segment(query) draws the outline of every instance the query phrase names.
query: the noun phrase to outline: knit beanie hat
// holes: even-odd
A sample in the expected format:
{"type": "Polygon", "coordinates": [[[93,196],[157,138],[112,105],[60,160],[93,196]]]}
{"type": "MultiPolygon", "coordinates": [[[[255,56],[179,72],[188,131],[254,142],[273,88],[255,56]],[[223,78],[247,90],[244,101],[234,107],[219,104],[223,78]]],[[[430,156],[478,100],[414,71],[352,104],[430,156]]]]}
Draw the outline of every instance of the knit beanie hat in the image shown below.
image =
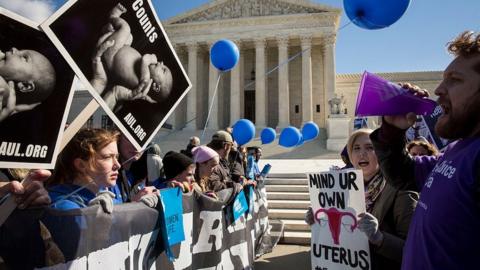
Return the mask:
{"type": "Polygon", "coordinates": [[[163,165],[165,176],[167,180],[173,179],[173,178],[181,173],[191,165],[194,163],[192,159],[187,156],[183,154],[172,151],[169,151],[164,157],[162,161],[163,161],[163,165]]]}
{"type": "Polygon", "coordinates": [[[215,157],[218,157],[218,153],[214,150],[207,146],[203,145],[201,146],[199,146],[192,149],[192,153],[194,158],[194,161],[198,163],[202,163],[211,159],[215,157]]]}

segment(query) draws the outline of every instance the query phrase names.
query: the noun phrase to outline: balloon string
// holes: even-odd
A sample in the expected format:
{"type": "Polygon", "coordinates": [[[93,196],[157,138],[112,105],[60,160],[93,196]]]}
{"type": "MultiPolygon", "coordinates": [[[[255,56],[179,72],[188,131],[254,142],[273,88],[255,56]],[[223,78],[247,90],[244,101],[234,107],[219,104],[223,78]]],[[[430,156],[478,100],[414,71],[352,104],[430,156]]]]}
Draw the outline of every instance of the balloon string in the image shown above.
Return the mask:
{"type": "MultiPolygon", "coordinates": [[[[388,25],[382,25],[376,24],[370,21],[365,18],[362,19],[367,22],[369,22],[367,23],[376,27],[381,28],[388,27],[388,25]]],[[[358,16],[354,18],[353,18],[350,22],[340,28],[339,28],[338,32],[339,31],[353,22],[355,22],[362,16],[358,16]]]]}
{"type": "MultiPolygon", "coordinates": [[[[290,62],[299,56],[302,55],[309,50],[311,50],[311,48],[308,48],[296,54],[289,58],[270,70],[266,72],[263,76],[266,77],[276,70],[280,68],[282,66],[290,62]]],[[[352,22],[353,21],[349,21],[349,22],[339,28],[337,32],[345,28],[351,24],[352,22]]],[[[250,86],[254,84],[256,80],[252,80],[251,82],[244,86],[244,89],[246,89],[250,86]]],[[[357,17],[353,19],[356,20],[357,18],[357,17]]]]}
{"type": "Polygon", "coordinates": [[[197,119],[197,117],[195,117],[191,119],[185,122],[186,123],[177,129],[179,130],[175,130],[171,131],[167,134],[160,137],[159,136],[159,141],[162,141],[170,136],[179,132],[182,131],[183,128],[187,127],[188,124],[193,121],[197,119]]]}
{"type": "Polygon", "coordinates": [[[143,150],[138,152],[134,155],[129,158],[120,164],[123,166],[132,160],[139,156],[140,156],[146,151],[154,146],[154,144],[152,144],[150,145],[143,150]]]}
{"type": "Polygon", "coordinates": [[[348,26],[354,21],[356,21],[358,17],[353,18],[355,19],[349,20],[349,22],[340,27],[337,32],[340,31],[348,26]]]}
{"type": "Polygon", "coordinates": [[[204,128],[202,132],[201,139],[202,142],[205,134],[205,133],[209,120],[214,103],[220,80],[223,73],[224,72],[220,72],[217,79],[216,85],[213,96],[211,102],[210,107],[208,112],[207,117],[204,128]]]}
{"type": "MultiPolygon", "coordinates": [[[[266,77],[273,72],[278,69],[282,66],[288,63],[293,60],[307,51],[311,49],[312,48],[308,48],[294,55],[281,63],[275,67],[265,73],[263,76],[266,77]]],[[[256,80],[253,80],[248,84],[244,86],[244,89],[246,89],[250,86],[254,84],[256,80]]]]}
{"type": "Polygon", "coordinates": [[[93,184],[95,183],[91,181],[83,185],[71,192],[66,195],[61,197],[61,199],[51,203],[50,206],[51,207],[55,206],[58,202],[64,201],[71,197],[72,196],[76,194],[82,190],[86,188],[91,184],[93,184]]]}

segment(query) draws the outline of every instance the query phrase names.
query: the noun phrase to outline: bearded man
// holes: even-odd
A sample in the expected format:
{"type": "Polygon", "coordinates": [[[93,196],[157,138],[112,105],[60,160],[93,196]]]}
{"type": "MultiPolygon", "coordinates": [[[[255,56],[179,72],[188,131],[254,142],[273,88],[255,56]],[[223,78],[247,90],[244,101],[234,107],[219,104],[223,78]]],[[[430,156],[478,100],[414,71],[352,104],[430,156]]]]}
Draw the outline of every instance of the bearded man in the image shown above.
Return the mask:
{"type": "MultiPolygon", "coordinates": [[[[405,147],[405,130],[415,123],[416,116],[412,113],[400,116],[384,116],[382,126],[371,134],[378,160],[387,179],[394,187],[406,189],[414,187],[421,193],[409,230],[403,254],[402,269],[477,269],[480,237],[480,34],[465,32],[448,44],[448,49],[455,57],[444,72],[442,81],[435,91],[443,111],[435,126],[436,133],[442,138],[454,140],[439,157],[427,156],[409,157],[405,147]]],[[[406,83],[404,87],[421,96],[425,95],[426,91],[406,83]]]]}

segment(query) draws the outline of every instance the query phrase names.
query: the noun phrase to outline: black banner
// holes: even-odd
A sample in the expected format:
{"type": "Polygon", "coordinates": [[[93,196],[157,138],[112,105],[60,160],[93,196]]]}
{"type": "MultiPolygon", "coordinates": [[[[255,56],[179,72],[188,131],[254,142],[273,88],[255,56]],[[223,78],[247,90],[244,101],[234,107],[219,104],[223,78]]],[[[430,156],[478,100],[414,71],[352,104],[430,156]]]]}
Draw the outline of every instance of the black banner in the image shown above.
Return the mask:
{"type": "MultiPolygon", "coordinates": [[[[254,190],[254,202],[253,213],[246,214],[233,223],[231,204],[226,205],[220,201],[194,192],[183,195],[183,220],[186,240],[172,247],[176,260],[171,263],[165,254],[160,227],[159,213],[157,209],[148,208],[141,203],[132,203],[115,206],[113,214],[105,214],[98,206],[68,211],[48,209],[34,215],[29,211],[16,211],[7,221],[1,229],[0,254],[12,268],[30,268],[34,266],[44,269],[199,269],[252,269],[255,258],[270,251],[277,242],[270,239],[268,215],[264,188],[254,190]],[[50,239],[35,221],[36,216],[41,216],[40,220],[50,232],[50,239]],[[14,249],[8,246],[8,243],[17,243],[14,249]],[[15,235],[10,235],[9,230],[17,231],[15,235]],[[29,232],[23,238],[21,231],[29,232]],[[43,240],[38,235],[41,230],[43,240]]],[[[219,193],[219,198],[230,198],[231,189],[219,193]]]]}

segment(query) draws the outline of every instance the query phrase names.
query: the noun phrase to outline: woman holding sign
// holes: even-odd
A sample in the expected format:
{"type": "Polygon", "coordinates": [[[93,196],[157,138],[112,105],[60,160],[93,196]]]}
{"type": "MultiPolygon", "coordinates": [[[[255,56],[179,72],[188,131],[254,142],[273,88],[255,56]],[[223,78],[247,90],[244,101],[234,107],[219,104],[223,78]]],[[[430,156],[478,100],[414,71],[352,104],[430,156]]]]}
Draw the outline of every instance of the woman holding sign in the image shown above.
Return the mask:
{"type": "MultiPolygon", "coordinates": [[[[402,252],[413,212],[416,206],[418,198],[418,193],[411,191],[400,191],[389,185],[386,181],[380,169],[376,154],[369,136],[372,130],[368,129],[359,129],[350,135],[347,145],[347,151],[354,168],[362,170],[365,189],[366,213],[359,214],[358,229],[366,234],[370,243],[372,269],[400,269],[402,258],[402,252]]],[[[313,224],[314,222],[312,209],[310,207],[306,216],[306,223],[313,224]]]]}

